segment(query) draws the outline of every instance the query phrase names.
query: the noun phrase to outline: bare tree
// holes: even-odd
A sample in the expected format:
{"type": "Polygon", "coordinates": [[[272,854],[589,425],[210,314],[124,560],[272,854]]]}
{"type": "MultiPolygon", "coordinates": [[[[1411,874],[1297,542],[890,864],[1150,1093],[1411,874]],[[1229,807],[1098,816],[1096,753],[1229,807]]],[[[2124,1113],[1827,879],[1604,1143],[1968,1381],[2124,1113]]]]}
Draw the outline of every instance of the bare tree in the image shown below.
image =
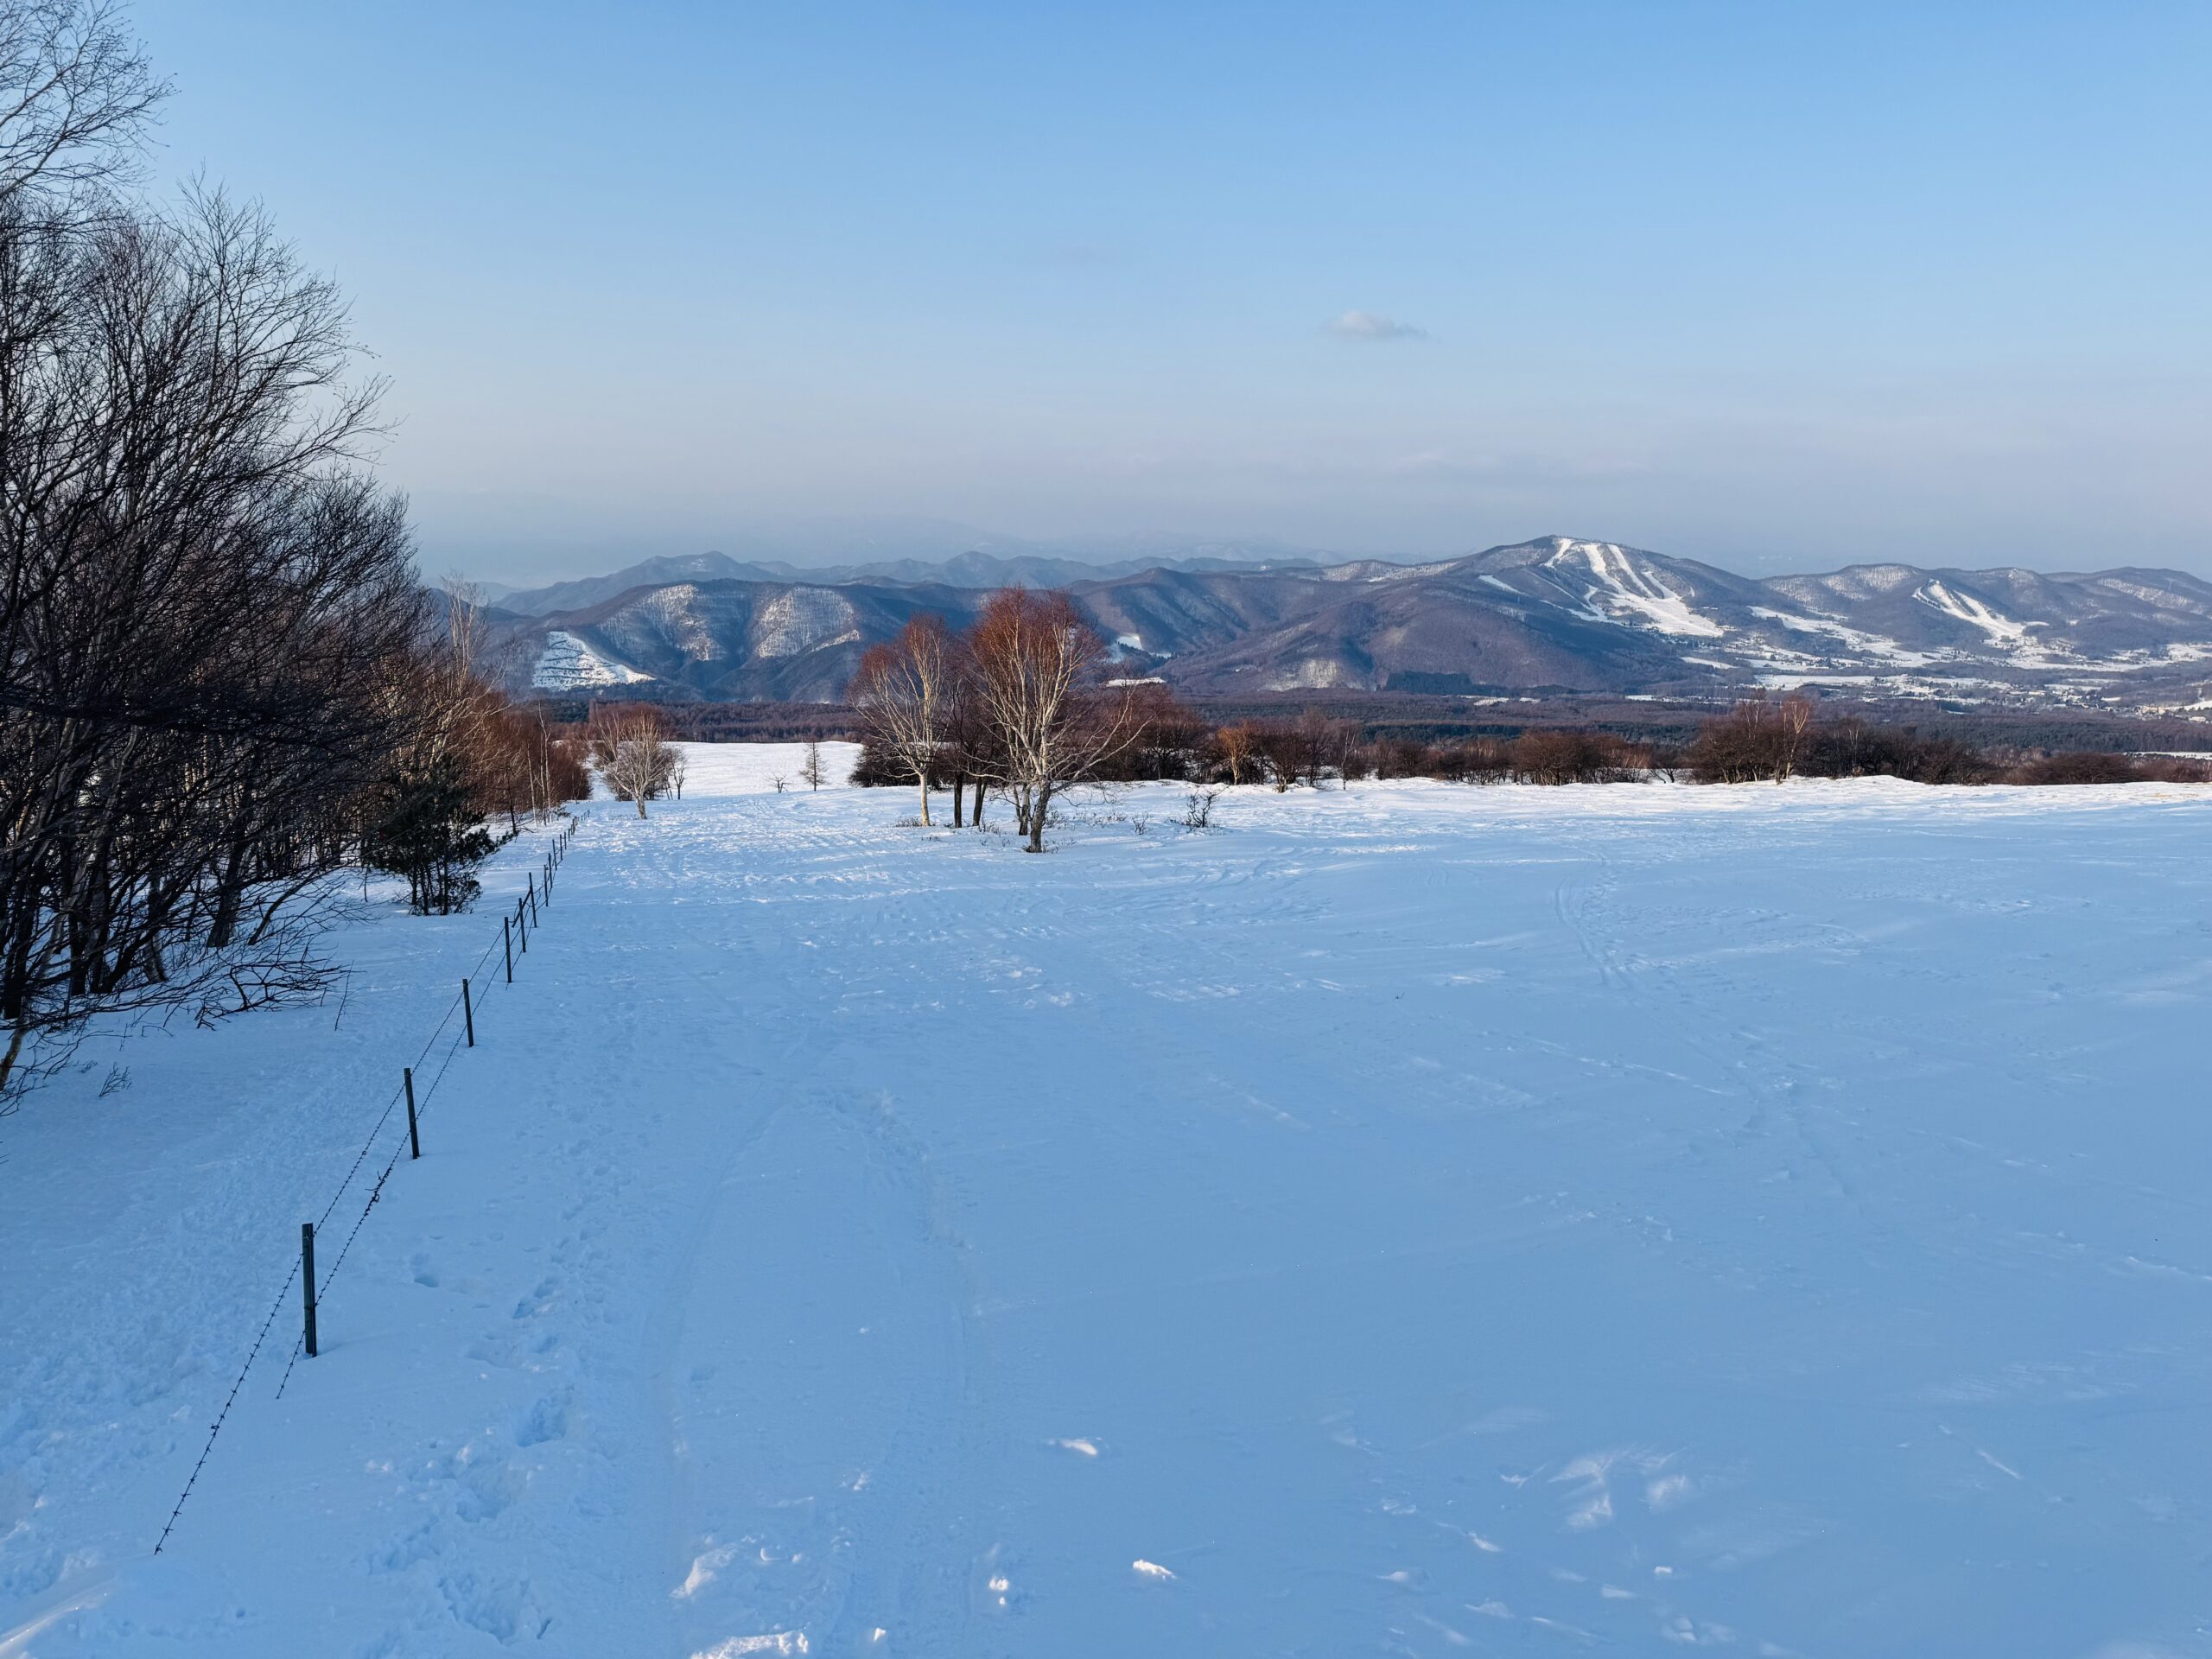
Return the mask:
{"type": "Polygon", "coordinates": [[[1813,738],[1815,710],[1811,699],[1800,691],[1776,703],[1764,694],[1739,702],[1728,715],[1705,722],[1685,753],[1691,768],[1700,781],[1726,783],[1770,779],[1781,784],[1796,773],[1813,738]]]}
{"type": "Polygon", "coordinates": [[[1810,698],[1801,690],[1785,698],[1776,711],[1777,736],[1777,782],[1785,782],[1796,773],[1806,746],[1807,735],[1814,722],[1815,707],[1810,698]]]}
{"type": "MultiPolygon", "coordinates": [[[[978,750],[983,741],[975,686],[974,660],[967,639],[955,638],[938,715],[938,764],[941,772],[949,774],[952,800],[952,828],[963,828],[964,799],[978,750]]],[[[981,779],[977,780],[979,813],[981,779]]]]}
{"type": "Polygon", "coordinates": [[[261,213],[203,190],[160,213],[105,193],[130,166],[137,125],[162,92],[104,5],[0,3],[0,1092],[21,1077],[27,1052],[103,1009],[194,1007],[212,1015],[293,992],[318,972],[307,950],[320,883],[356,845],[363,799],[410,728],[407,709],[388,692],[392,666],[414,659],[424,620],[402,505],[360,471],[378,388],[346,379],[353,354],[341,296],[304,269],[261,213]]]}
{"type": "Polygon", "coordinates": [[[1053,795],[1133,745],[1142,734],[1126,693],[1112,697],[1092,689],[1090,683],[1106,656],[1104,645],[1065,593],[1033,594],[1018,588],[995,593],[986,603],[971,636],[978,708],[993,736],[997,778],[1012,800],[1028,852],[1039,852],[1053,795]]]}
{"type": "Polygon", "coordinates": [[[343,296],[306,268],[260,211],[200,188],[162,211],[123,198],[144,119],[164,92],[105,0],[0,0],[0,1100],[47,1065],[92,1013],[187,1009],[210,1020],[315,988],[325,971],[311,949],[333,873],[351,858],[404,870],[422,909],[464,903],[493,802],[552,804],[575,772],[481,681],[476,596],[456,588],[440,622],[420,588],[403,503],[366,473],[380,385],[356,378],[343,296]]]}
{"type": "Polygon", "coordinates": [[[588,728],[592,761],[618,799],[633,802],[641,818],[647,817],[646,802],[667,793],[678,753],[669,741],[669,723],[659,709],[647,703],[601,704],[593,709],[588,728]]]}
{"type": "Polygon", "coordinates": [[[927,613],[912,616],[893,641],[871,647],[863,657],[848,696],[858,712],[871,747],[879,750],[897,774],[912,779],[918,787],[921,825],[930,826],[930,785],[943,741],[942,717],[955,672],[956,651],[942,618],[927,613]]]}
{"type": "Polygon", "coordinates": [[[977,830],[985,829],[985,798],[993,779],[1004,773],[1000,761],[1001,745],[982,699],[972,637],[956,639],[957,658],[939,723],[943,740],[940,763],[953,784],[953,826],[961,828],[963,794],[973,795],[968,823],[977,830]]]}
{"type": "Polygon", "coordinates": [[[1309,707],[1301,713],[1299,727],[1306,780],[1309,786],[1317,791],[1324,789],[1331,747],[1331,722],[1320,709],[1309,707]]]}
{"type": "Polygon", "coordinates": [[[574,753],[572,744],[553,734],[542,708],[518,709],[501,694],[486,689],[486,704],[472,734],[466,758],[473,798],[483,812],[505,815],[511,832],[518,830],[523,812],[541,820],[565,802],[589,796],[589,776],[574,753]]]}
{"type": "Polygon", "coordinates": [[[1613,734],[1573,728],[1530,728],[1514,740],[1509,750],[1509,767],[1518,782],[1559,786],[1576,783],[1611,783],[1640,774],[1646,756],[1613,734]]]}
{"type": "Polygon", "coordinates": [[[1245,767],[1251,763],[1257,746],[1259,734],[1249,721],[1243,721],[1220,729],[1215,735],[1222,760],[1230,770],[1231,784],[1242,785],[1245,767]]]}
{"type": "Polygon", "coordinates": [[[1314,741],[1300,727],[1280,723],[1259,729],[1255,745],[1277,792],[1287,792],[1316,766],[1314,741]]]}
{"type": "Polygon", "coordinates": [[[10,0],[0,8],[0,202],[34,190],[52,194],[106,183],[131,171],[145,126],[171,88],[155,76],[137,42],[120,22],[121,8],[101,0],[10,0]]]}
{"type": "Polygon", "coordinates": [[[799,775],[809,786],[810,791],[818,791],[825,777],[825,767],[820,741],[810,736],[804,741],[803,760],[799,775]]]}
{"type": "Polygon", "coordinates": [[[1330,721],[1324,742],[1327,761],[1335,769],[1343,787],[1349,789],[1352,783],[1368,775],[1370,766],[1358,721],[1341,719],[1330,721]]]}

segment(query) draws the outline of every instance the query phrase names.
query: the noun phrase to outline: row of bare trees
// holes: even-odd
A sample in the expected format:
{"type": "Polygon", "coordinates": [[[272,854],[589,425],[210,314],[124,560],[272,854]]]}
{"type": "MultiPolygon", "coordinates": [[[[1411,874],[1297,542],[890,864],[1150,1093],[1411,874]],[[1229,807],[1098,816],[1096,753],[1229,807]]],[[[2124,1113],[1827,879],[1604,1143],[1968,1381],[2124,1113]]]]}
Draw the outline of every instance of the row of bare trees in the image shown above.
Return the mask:
{"type": "Polygon", "coordinates": [[[1389,734],[1364,737],[1357,723],[1310,709],[1296,720],[1244,721],[1211,730],[1185,709],[1156,719],[1144,746],[1155,767],[1133,775],[1185,779],[1208,784],[1268,783],[1278,791],[1361,779],[1423,778],[1475,785],[1625,783],[1656,778],[1705,784],[1784,782],[1797,777],[1838,779],[1883,776],[1933,785],[2203,781],[2212,768],[2190,757],[1980,749],[1955,735],[1830,712],[1801,692],[1748,697],[1701,722],[1688,743],[1635,741],[1605,730],[1567,727],[1534,727],[1510,736],[1473,735],[1428,741],[1389,734]]]}
{"type": "Polygon", "coordinates": [[[496,846],[488,823],[504,817],[512,833],[525,814],[538,818],[588,793],[589,779],[574,741],[545,721],[543,709],[518,709],[498,689],[486,663],[488,642],[477,594],[467,586],[449,583],[435,629],[423,630],[384,663],[384,688],[392,721],[371,783],[354,798],[361,862],[404,878],[411,906],[422,913],[450,913],[472,903],[479,887],[473,870],[496,846]]]}
{"type": "Polygon", "coordinates": [[[416,582],[404,503],[370,475],[379,385],[356,377],[343,297],[280,239],[261,212],[201,189],[158,208],[131,194],[137,145],[165,89],[103,0],[0,0],[0,1097],[49,1064],[90,1013],[120,1008],[235,1012],[318,982],[311,938],[328,874],[353,857],[404,871],[422,908],[461,903],[495,798],[518,812],[559,795],[549,741],[481,686],[465,624],[441,629],[416,582]]]}
{"type": "Polygon", "coordinates": [[[1698,780],[1718,783],[1765,781],[1785,782],[1800,771],[1815,724],[1815,710],[1812,699],[1800,692],[1778,700],[1763,696],[1741,700],[1728,715],[1704,722],[1685,758],[1698,780]]]}
{"type": "Polygon", "coordinates": [[[955,826],[961,822],[963,794],[972,785],[979,826],[986,792],[995,788],[1011,803],[1027,850],[1039,853],[1054,796],[1137,748],[1146,732],[1143,702],[1129,688],[1099,684],[1098,671],[1107,655],[1103,643],[1065,594],[1012,588],[991,594],[969,632],[957,636],[935,614],[915,615],[893,640],[869,649],[849,691],[873,758],[918,788],[922,824],[931,823],[931,785],[942,777],[953,784],[955,826]]]}
{"type": "Polygon", "coordinates": [[[1727,714],[1706,721],[1680,758],[1691,779],[1701,783],[1785,782],[1796,776],[1842,778],[1881,775],[1930,784],[1987,783],[2008,776],[2005,766],[1956,738],[1921,733],[1916,728],[1873,724],[1854,716],[1824,718],[1817,703],[1802,690],[1778,698],[1766,694],[1739,701],[1727,714]]]}
{"type": "Polygon", "coordinates": [[[986,626],[1015,607],[997,595],[969,639],[953,637],[935,617],[917,617],[897,639],[868,653],[852,690],[867,739],[856,781],[916,786],[927,824],[931,789],[951,786],[957,826],[964,790],[999,788],[1014,802],[1020,830],[1037,845],[1052,795],[1077,779],[1109,783],[1154,780],[1319,789],[1368,778],[1430,777],[1458,782],[1559,784],[1626,780],[1655,765],[1652,751],[1606,733],[1554,728],[1529,730],[1515,738],[1471,738],[1434,744],[1369,735],[1359,721],[1308,709],[1296,717],[1211,725],[1156,681],[1097,685],[1089,680],[1105,655],[1094,643],[1084,664],[1069,661],[1088,634],[1071,606],[1058,614],[1057,629],[1030,628],[1026,650],[1009,646],[1026,637],[1011,627],[996,635],[986,626]],[[1042,656],[1052,672],[1023,671],[1042,656]],[[1007,717],[1008,710],[1034,709],[1027,722],[1007,717]],[[1042,734],[1025,743],[1006,734],[1042,734]]]}
{"type": "Polygon", "coordinates": [[[1655,778],[1711,784],[1885,775],[1926,784],[2190,781],[2210,771],[2197,761],[2085,753],[1983,751],[1954,735],[1830,713],[1805,692],[1755,695],[1702,721],[1689,742],[1637,740],[1598,728],[1535,726],[1511,734],[1425,738],[1368,731],[1359,721],[1309,708],[1296,715],[1211,724],[1155,681],[1097,685],[1089,680],[1106,655],[1071,607],[1054,595],[995,596],[983,623],[1053,604],[1054,628],[980,627],[965,639],[950,635],[935,617],[916,618],[897,640],[868,654],[854,689],[867,739],[855,782],[917,786],[927,823],[931,788],[952,787],[957,825],[964,788],[1006,788],[1033,842],[1039,827],[1027,809],[1077,778],[1105,782],[1170,780],[1208,785],[1266,785],[1279,791],[1408,777],[1482,785],[1624,783],[1655,778]],[[1042,688],[1033,706],[1062,711],[1035,724],[1049,735],[1041,760],[1004,734],[1024,729],[1000,711],[1020,707],[1029,687],[1042,688]],[[1020,668],[1042,656],[1055,671],[1025,675],[1020,668]],[[1014,779],[1033,779],[1026,803],[1014,779]]]}

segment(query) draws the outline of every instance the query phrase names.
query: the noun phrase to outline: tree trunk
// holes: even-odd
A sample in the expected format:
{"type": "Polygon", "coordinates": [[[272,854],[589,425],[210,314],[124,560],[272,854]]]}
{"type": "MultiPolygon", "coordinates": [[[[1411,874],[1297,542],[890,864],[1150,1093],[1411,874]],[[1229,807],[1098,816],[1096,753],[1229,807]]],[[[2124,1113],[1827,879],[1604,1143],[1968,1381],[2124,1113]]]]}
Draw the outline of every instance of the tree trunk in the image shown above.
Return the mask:
{"type": "Polygon", "coordinates": [[[14,1071],[25,1043],[27,1030],[25,1026],[18,1024],[11,1027],[9,1043],[4,1053],[0,1053],[0,1091],[3,1091],[14,1071]]]}
{"type": "Polygon", "coordinates": [[[920,809],[920,823],[922,827],[931,827],[930,807],[928,779],[926,771],[918,775],[920,809]]]}
{"type": "Polygon", "coordinates": [[[234,940],[243,898],[245,856],[247,849],[242,842],[234,842],[219,878],[215,914],[209,931],[207,944],[213,949],[226,949],[234,940]]]}
{"type": "Polygon", "coordinates": [[[958,829],[963,827],[963,799],[966,785],[965,775],[956,773],[952,780],[952,828],[958,829]]]}
{"type": "Polygon", "coordinates": [[[1039,791],[1031,807],[1029,816],[1027,851],[1040,854],[1043,850],[1043,839],[1052,786],[1048,781],[1039,791]]]}

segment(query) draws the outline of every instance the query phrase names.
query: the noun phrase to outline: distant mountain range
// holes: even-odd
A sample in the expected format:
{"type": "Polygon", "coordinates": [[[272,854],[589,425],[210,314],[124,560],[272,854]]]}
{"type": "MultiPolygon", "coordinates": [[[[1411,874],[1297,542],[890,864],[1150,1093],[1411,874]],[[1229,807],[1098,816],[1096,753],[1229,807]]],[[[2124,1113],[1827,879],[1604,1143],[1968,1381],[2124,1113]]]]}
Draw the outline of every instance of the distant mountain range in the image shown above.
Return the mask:
{"type": "Polygon", "coordinates": [[[874,582],[944,585],[992,589],[1018,583],[1032,587],[1052,587],[1159,569],[1215,571],[1255,571],[1319,569],[1325,561],[1320,556],[1283,550],[1271,554],[1261,543],[1220,543],[1172,553],[1149,552],[1088,557],[1039,552],[996,553],[975,548],[938,559],[912,557],[804,567],[780,560],[738,561],[719,552],[652,558],[607,575],[575,579],[531,589],[487,588],[501,609],[538,617],[587,607],[634,588],[691,582],[737,581],[784,584],[843,585],[874,582]]]}
{"type": "Polygon", "coordinates": [[[1204,696],[1351,688],[1480,697],[1586,693],[1704,698],[1811,683],[1877,696],[2212,710],[2212,584],[2177,571],[2126,568],[2083,575],[1864,564],[1827,575],[1758,578],[1605,542],[1550,537],[1430,563],[1323,563],[1301,550],[1236,544],[1101,563],[1027,552],[966,551],[940,561],[900,559],[816,570],[699,554],[499,597],[492,619],[510,642],[518,688],[730,701],[840,699],[863,650],[924,611],[964,626],[990,589],[1013,582],[1066,588],[1113,647],[1122,673],[1204,696]]]}

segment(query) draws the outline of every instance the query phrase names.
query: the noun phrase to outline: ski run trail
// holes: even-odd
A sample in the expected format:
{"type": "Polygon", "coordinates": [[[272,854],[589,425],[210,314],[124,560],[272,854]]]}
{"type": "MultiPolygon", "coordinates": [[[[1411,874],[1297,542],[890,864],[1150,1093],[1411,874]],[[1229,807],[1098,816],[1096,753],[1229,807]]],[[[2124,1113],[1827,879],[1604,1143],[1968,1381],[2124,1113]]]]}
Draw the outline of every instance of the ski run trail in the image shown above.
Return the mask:
{"type": "Polygon", "coordinates": [[[485,988],[478,1022],[322,1300],[321,1354],[286,1369],[300,1314],[289,1297],[162,1554],[152,1548],[296,1250],[547,842],[531,831],[498,855],[474,913],[415,919],[380,893],[326,942],[346,975],[321,1006],[91,1038],[67,1073],[0,1123],[0,1659],[478,1656],[1277,1656],[1667,1653],[2101,1659],[2212,1655],[2212,789],[1928,789],[1903,784],[1230,791],[1199,834],[1167,785],[1070,801],[1049,857],[1023,856],[1008,835],[902,827],[911,793],[800,787],[793,748],[695,749],[682,803],[589,805],[515,983],[485,988]]]}

